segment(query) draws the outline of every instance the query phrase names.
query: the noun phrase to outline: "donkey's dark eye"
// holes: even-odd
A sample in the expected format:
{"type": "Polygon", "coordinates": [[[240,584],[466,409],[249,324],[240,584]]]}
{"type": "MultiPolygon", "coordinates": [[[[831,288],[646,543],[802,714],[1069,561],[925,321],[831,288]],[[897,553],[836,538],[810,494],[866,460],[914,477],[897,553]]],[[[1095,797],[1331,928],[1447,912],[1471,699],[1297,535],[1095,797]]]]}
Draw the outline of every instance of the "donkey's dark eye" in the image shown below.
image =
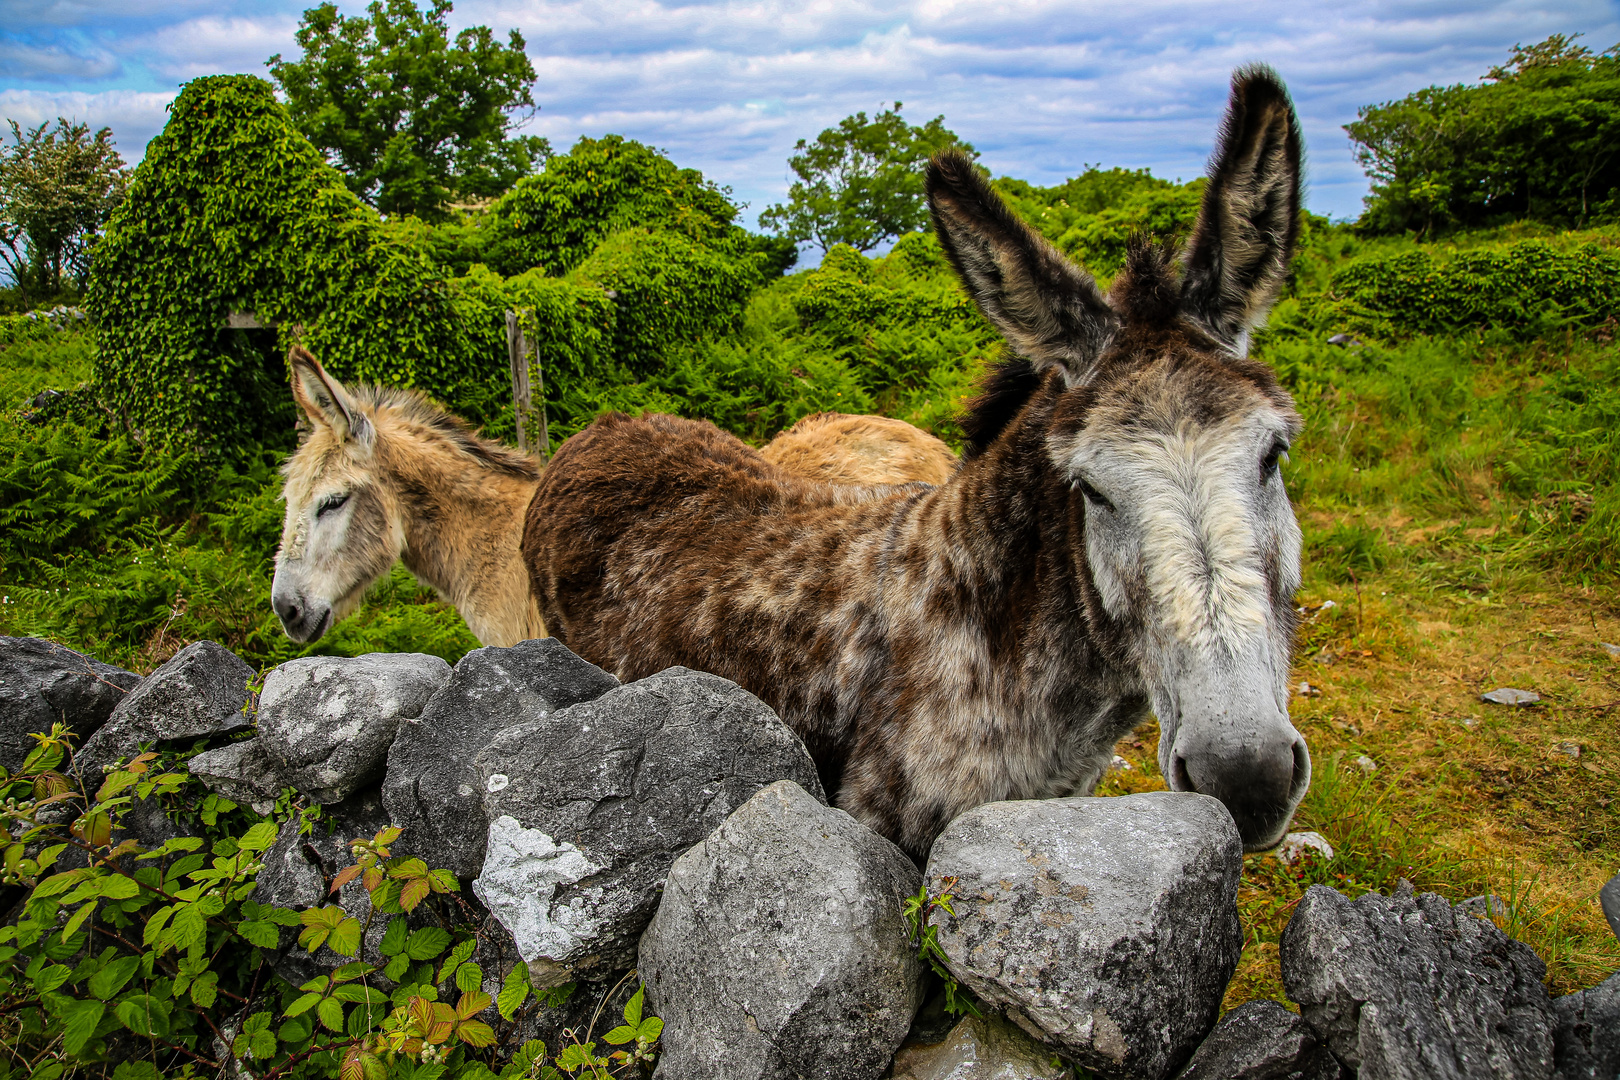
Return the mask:
{"type": "Polygon", "coordinates": [[[329,513],[340,509],[350,498],[348,493],[330,496],[322,500],[317,509],[317,519],[323,517],[329,513]]]}
{"type": "Polygon", "coordinates": [[[1076,484],[1089,503],[1097,507],[1106,509],[1113,512],[1115,508],[1111,502],[1084,479],[1077,479],[1076,484]]]}
{"type": "Polygon", "coordinates": [[[1279,472],[1280,457],[1287,452],[1288,447],[1281,442],[1276,442],[1272,446],[1263,460],[1261,466],[1261,474],[1262,482],[1268,481],[1279,472]]]}

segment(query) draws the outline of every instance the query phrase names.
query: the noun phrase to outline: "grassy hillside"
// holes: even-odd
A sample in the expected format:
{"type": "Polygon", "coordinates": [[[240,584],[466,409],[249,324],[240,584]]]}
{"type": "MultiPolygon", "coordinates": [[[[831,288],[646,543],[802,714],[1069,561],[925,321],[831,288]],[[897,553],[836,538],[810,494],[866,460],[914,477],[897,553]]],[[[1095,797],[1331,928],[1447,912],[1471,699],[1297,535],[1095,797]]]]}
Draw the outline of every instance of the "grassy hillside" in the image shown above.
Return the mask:
{"type": "MultiPolygon", "coordinates": [[[[1456,900],[1492,890],[1511,904],[1502,922],[1545,957],[1554,991],[1589,985],[1620,965],[1620,951],[1593,899],[1620,852],[1620,662],[1601,643],[1620,643],[1616,580],[1620,517],[1614,486],[1620,426],[1620,355],[1610,297],[1620,296],[1615,230],[1560,232],[1531,224],[1455,235],[1435,244],[1368,236],[1312,218],[1290,289],[1254,347],[1295,393],[1307,425],[1284,470],[1306,534],[1305,624],[1296,659],[1294,713],[1318,770],[1299,823],[1327,836],[1338,855],[1289,869],[1268,855],[1249,856],[1242,902],[1251,942],[1227,1003],[1281,994],[1275,941],[1303,887],[1319,880],[1351,892],[1391,888],[1401,876],[1456,900]],[[1500,685],[1538,690],[1542,706],[1517,712],[1480,702],[1479,693],[1500,685]]],[[[0,340],[0,633],[44,635],[143,671],[189,640],[215,638],[262,667],[306,652],[431,651],[453,661],[476,643],[456,615],[397,568],[357,614],[309,651],[287,642],[268,607],[269,576],[281,516],[274,449],[258,449],[221,471],[139,445],[83,382],[90,379],[94,334],[78,325],[53,330],[8,318],[0,340]],[[29,403],[46,386],[71,392],[38,407],[29,403]]],[[[581,385],[578,408],[661,409],[711,419],[756,444],[815,409],[894,414],[954,440],[953,414],[998,340],[959,291],[931,237],[914,234],[876,261],[836,248],[817,270],[768,281],[753,292],[735,329],[674,348],[648,378],[581,385]]],[[[1053,189],[998,182],[1024,215],[1106,278],[1136,227],[1185,228],[1196,207],[1198,185],[1175,186],[1134,172],[1096,170],[1053,189]]],[[[1158,787],[1151,725],[1119,746],[1134,767],[1105,781],[1109,793],[1158,787]]]]}

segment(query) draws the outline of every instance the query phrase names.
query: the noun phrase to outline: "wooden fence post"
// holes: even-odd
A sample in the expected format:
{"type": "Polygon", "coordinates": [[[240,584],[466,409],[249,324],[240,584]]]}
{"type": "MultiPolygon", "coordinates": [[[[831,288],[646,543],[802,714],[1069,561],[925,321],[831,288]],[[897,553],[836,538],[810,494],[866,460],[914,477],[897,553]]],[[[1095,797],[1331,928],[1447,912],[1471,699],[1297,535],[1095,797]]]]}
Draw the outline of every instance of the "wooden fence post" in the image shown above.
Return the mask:
{"type": "Polygon", "coordinates": [[[540,408],[539,408],[536,452],[543,463],[548,457],[549,438],[545,408],[544,384],[538,355],[532,352],[523,331],[519,312],[506,311],[507,339],[519,449],[528,452],[528,425],[534,406],[534,397],[531,388],[530,356],[534,356],[534,375],[538,383],[540,408]]]}

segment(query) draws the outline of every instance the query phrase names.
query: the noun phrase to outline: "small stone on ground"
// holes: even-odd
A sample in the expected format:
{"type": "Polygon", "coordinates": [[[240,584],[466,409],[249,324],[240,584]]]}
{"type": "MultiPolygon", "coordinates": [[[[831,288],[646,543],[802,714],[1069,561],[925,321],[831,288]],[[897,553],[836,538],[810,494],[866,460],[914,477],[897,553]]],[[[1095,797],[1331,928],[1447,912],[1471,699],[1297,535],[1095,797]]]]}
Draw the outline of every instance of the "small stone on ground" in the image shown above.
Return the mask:
{"type": "Polygon", "coordinates": [[[1539,694],[1535,692],[1512,688],[1501,688],[1481,694],[1481,700],[1489,703],[1514,707],[1525,707],[1539,703],[1541,699],[1539,694]]]}
{"type": "Polygon", "coordinates": [[[949,1032],[942,1042],[904,1047],[895,1055],[892,1080],[1070,1080],[1073,1071],[1057,1055],[1002,1018],[991,1013],[984,1017],[964,1016],[949,1032]]]}
{"type": "Polygon", "coordinates": [[[1319,857],[1327,861],[1334,857],[1334,851],[1329,842],[1321,834],[1314,831],[1299,832],[1288,833],[1276,849],[1276,857],[1285,864],[1291,865],[1302,857],[1319,857]]]}
{"type": "Polygon", "coordinates": [[[1298,1016],[1272,1001],[1251,1001],[1226,1014],[1202,1044],[1177,1080],[1337,1080],[1344,1075],[1342,1068],[1308,1025],[1298,1016]]]}

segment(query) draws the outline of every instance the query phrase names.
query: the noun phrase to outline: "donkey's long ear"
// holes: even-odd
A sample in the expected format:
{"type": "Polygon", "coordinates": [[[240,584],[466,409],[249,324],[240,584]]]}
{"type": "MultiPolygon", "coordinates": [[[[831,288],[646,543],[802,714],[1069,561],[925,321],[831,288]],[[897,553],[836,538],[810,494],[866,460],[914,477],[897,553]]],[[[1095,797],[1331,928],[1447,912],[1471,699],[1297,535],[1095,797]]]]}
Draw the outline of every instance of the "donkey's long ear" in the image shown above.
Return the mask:
{"type": "Polygon", "coordinates": [[[1287,275],[1298,231],[1301,179],[1301,146],[1297,118],[1284,86],[1271,68],[1255,65],[1237,70],[1198,221],[1186,250],[1182,308],[1241,356],[1247,352],[1248,331],[1263,321],[1287,275]]]}
{"type": "Polygon", "coordinates": [[[315,425],[329,427],[340,440],[352,439],[363,442],[369,439],[371,428],[364,415],[337,380],[332,378],[313,355],[301,345],[296,345],[288,353],[293,396],[315,425]]]}
{"type": "Polygon", "coordinates": [[[948,150],[932,159],[926,176],[929,203],[938,238],[971,296],[1016,352],[1029,360],[1036,371],[1060,368],[1071,386],[1088,380],[1098,358],[1118,326],[1118,319],[1091,278],[1016,217],[962,153],[948,150]]]}

